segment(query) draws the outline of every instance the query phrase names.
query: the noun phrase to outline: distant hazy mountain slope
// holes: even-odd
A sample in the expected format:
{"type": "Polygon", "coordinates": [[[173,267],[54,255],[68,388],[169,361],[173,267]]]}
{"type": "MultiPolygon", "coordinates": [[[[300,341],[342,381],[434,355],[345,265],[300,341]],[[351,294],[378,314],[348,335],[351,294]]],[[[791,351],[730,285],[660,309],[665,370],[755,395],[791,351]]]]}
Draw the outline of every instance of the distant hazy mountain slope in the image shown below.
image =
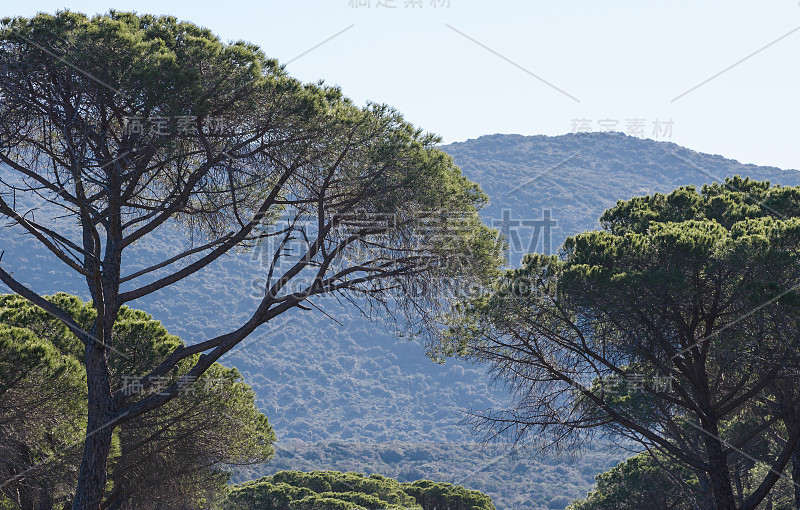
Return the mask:
{"type": "MultiPolygon", "coordinates": [[[[223,363],[237,367],[257,392],[259,405],[270,418],[280,440],[298,439],[307,444],[342,440],[372,444],[396,441],[419,444],[472,442],[475,438],[470,430],[457,425],[463,409],[497,407],[505,397],[501,388],[491,388],[482,368],[452,361],[439,366],[426,359],[422,345],[395,337],[386,327],[366,322],[355,309],[324,302],[323,308],[340,322],[341,326],[317,311],[290,313],[260,330],[222,359],[223,363]]],[[[512,263],[529,249],[543,250],[543,214],[548,211],[555,224],[551,233],[551,252],[568,236],[597,226],[599,214],[618,200],[659,191],[668,192],[679,185],[708,183],[737,173],[786,185],[800,185],[800,172],[743,164],[720,157],[699,153],[668,143],[641,139],[618,134],[591,133],[548,137],[544,136],[494,135],[444,146],[468,177],[480,184],[492,200],[483,214],[485,221],[506,231],[512,238],[512,263]]],[[[255,305],[252,281],[264,273],[257,252],[224,257],[203,273],[131,305],[150,312],[172,332],[191,344],[239,325],[255,305]]],[[[85,285],[31,239],[12,229],[0,229],[0,250],[6,250],[2,265],[40,293],[73,292],[86,298],[85,285]]],[[[162,229],[159,242],[139,246],[126,262],[140,268],[169,257],[185,243],[174,230],[162,229]]],[[[487,468],[502,480],[505,463],[483,466],[484,458],[475,457],[476,469],[487,468]]],[[[500,510],[508,506],[502,502],[518,500],[487,489],[500,510]]],[[[582,473],[582,479],[573,481],[580,488],[606,465],[582,473]]],[[[53,211],[40,204],[30,203],[39,221],[53,211]]],[[[400,459],[396,465],[397,473],[421,466],[400,459]]],[[[521,480],[514,493],[525,492],[525,477],[509,475],[506,479],[521,480]]],[[[325,468],[323,460],[315,466],[313,458],[304,457],[304,468],[325,468]]],[[[470,485],[437,471],[438,480],[470,485]]],[[[289,458],[294,447],[287,445],[280,457],[289,458]]],[[[541,493],[531,485],[528,493],[541,493]]]]}
{"type": "MultiPolygon", "coordinates": [[[[452,362],[441,366],[428,361],[420,344],[397,338],[383,326],[366,322],[354,308],[343,308],[335,303],[325,303],[324,309],[342,324],[337,324],[317,311],[293,312],[262,328],[222,360],[239,368],[258,392],[259,402],[275,426],[280,437],[311,441],[341,439],[364,441],[469,441],[473,435],[457,425],[461,409],[494,407],[502,397],[502,390],[489,388],[482,368],[452,362]]],[[[641,139],[618,134],[590,133],[548,137],[544,136],[494,135],[444,146],[468,177],[479,183],[491,198],[483,219],[511,234],[513,262],[527,249],[543,250],[542,236],[532,238],[536,225],[513,224],[520,220],[541,221],[545,210],[557,224],[552,230],[551,252],[569,235],[597,226],[597,217],[618,200],[656,191],[667,192],[682,184],[700,184],[738,173],[787,185],[800,184],[800,172],[743,164],[720,157],[699,153],[668,143],[641,139]]],[[[132,305],[150,312],[173,332],[192,344],[240,324],[255,305],[252,282],[264,272],[258,252],[225,256],[208,270],[132,305]]],[[[84,284],[34,242],[14,229],[0,229],[0,249],[5,250],[4,266],[39,292],[72,291],[85,297],[84,284]]],[[[138,268],[168,257],[186,243],[172,230],[162,229],[159,242],[139,246],[127,262],[138,268]]],[[[48,212],[44,206],[35,213],[40,220],[48,212]]]]}
{"type": "MultiPolygon", "coordinates": [[[[618,133],[579,133],[559,136],[490,135],[443,147],[454,159],[468,177],[479,183],[492,201],[483,213],[484,218],[500,228],[503,220],[503,211],[507,209],[511,233],[516,227],[522,249],[511,243],[512,263],[530,247],[533,228],[512,224],[517,220],[541,220],[543,211],[548,210],[557,225],[553,226],[551,252],[569,235],[599,227],[598,217],[618,200],[658,192],[667,193],[679,186],[693,184],[699,186],[737,174],[784,185],[800,185],[800,171],[745,164],[716,155],[703,154],[671,143],[633,137],[618,133]]],[[[543,251],[544,244],[541,237],[534,239],[533,249],[543,251]]]]}

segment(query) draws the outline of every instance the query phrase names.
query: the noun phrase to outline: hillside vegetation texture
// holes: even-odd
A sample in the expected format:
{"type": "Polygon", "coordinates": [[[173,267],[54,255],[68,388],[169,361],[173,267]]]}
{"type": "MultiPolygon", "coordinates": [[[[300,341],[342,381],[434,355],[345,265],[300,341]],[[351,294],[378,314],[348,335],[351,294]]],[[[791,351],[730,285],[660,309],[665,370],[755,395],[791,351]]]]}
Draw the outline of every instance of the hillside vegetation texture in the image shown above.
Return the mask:
{"type": "MultiPolygon", "coordinates": [[[[413,338],[398,338],[393,328],[366,320],[354,309],[344,310],[338,303],[321,301],[320,305],[335,321],[316,310],[293,312],[260,329],[225,357],[224,364],[238,369],[244,381],[254,389],[256,407],[267,416],[277,436],[275,459],[257,474],[273,474],[280,469],[360,470],[359,461],[372,458],[377,471],[406,483],[424,477],[478,489],[492,497],[498,509],[527,508],[562,508],[591,488],[593,478],[627,456],[627,452],[610,449],[596,454],[597,462],[573,463],[569,460],[543,457],[538,460],[500,458],[469,446],[476,439],[469,427],[460,424],[465,409],[503,408],[508,400],[502,385],[493,385],[484,368],[457,360],[435,365],[425,356],[425,346],[413,338]],[[341,445],[362,445],[348,450],[341,445]]],[[[493,135],[444,146],[468,178],[480,184],[491,200],[482,213],[483,221],[509,235],[509,263],[517,266],[524,252],[556,250],[566,237],[598,227],[598,217],[619,200],[659,192],[667,193],[681,185],[710,183],[734,174],[784,185],[800,185],[800,171],[743,164],[719,156],[704,154],[669,143],[635,138],[616,133],[589,133],[558,136],[493,135]]],[[[255,284],[248,275],[265,263],[260,251],[225,256],[201,274],[132,304],[146,311],[187,344],[197,343],[240,323],[255,303],[255,284]]],[[[43,293],[70,292],[86,300],[80,280],[57,269],[57,262],[27,237],[0,228],[4,249],[22,257],[14,277],[43,293]]],[[[143,268],[186,247],[168,226],[158,233],[159,242],[136,246],[132,259],[143,268]]],[[[47,204],[33,202],[19,205],[37,209],[37,215],[48,215],[47,204]]]]}

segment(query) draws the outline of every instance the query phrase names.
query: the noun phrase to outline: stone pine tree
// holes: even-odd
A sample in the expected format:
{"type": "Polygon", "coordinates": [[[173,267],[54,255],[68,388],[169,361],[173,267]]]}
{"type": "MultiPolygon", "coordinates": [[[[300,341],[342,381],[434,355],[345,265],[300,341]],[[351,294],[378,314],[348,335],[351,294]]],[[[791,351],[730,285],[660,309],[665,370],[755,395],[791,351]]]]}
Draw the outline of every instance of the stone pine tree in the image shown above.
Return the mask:
{"type": "MultiPolygon", "coordinates": [[[[264,463],[273,453],[275,435],[266,417],[255,407],[255,396],[236,369],[214,364],[178,399],[115,429],[109,472],[109,489],[104,496],[102,508],[149,510],[161,508],[207,507],[225,497],[229,475],[225,466],[264,463]]],[[[59,321],[17,295],[1,295],[0,304],[0,412],[0,509],[5,495],[20,510],[62,508],[71,502],[81,456],[78,449],[69,447],[84,438],[86,413],[86,380],[82,364],[84,345],[59,321]]],[[[125,380],[147,372],[183,343],[144,312],[123,307],[114,325],[115,349],[128,354],[125,358],[112,352],[108,360],[113,388],[125,388],[125,380]]],[[[61,293],[48,297],[86,329],[95,320],[93,307],[76,297],[61,293]]],[[[135,398],[144,398],[159,389],[153,388],[135,398]]],[[[164,385],[180,375],[176,374],[164,379],[164,385]]],[[[190,357],[183,365],[193,363],[190,357]]]]}
{"type": "Polygon", "coordinates": [[[314,299],[327,294],[370,303],[364,310],[384,308],[416,330],[427,324],[451,278],[480,282],[500,261],[491,232],[480,223],[476,212],[486,198],[435,145],[440,141],[407,123],[396,111],[381,105],[354,106],[336,87],[300,84],[256,47],[243,42],[223,43],[207,30],[172,18],[113,12],[91,18],[70,11],[4,20],[0,29],[0,215],[16,229],[34,237],[67,270],[82,276],[96,311],[96,320],[87,330],[67,313],[13,277],[17,253],[5,252],[0,269],[0,282],[63,322],[85,345],[88,423],[73,509],[97,509],[103,497],[113,430],[163,406],[259,326],[286,312],[320,306],[314,299]],[[271,263],[256,277],[265,282],[262,297],[236,329],[170,353],[162,363],[133,383],[134,395],[112,387],[108,359],[116,346],[112,327],[122,306],[196,274],[228,252],[256,245],[272,247],[271,263]],[[148,267],[134,269],[126,255],[133,244],[146,244],[160,227],[182,228],[192,246],[148,267]],[[172,386],[144,398],[135,398],[157,380],[196,355],[200,355],[172,386]],[[36,199],[72,222],[69,228],[57,227],[25,205],[36,199]]]}
{"type": "Polygon", "coordinates": [[[734,177],[723,184],[681,188],[668,195],[658,194],[618,203],[601,218],[603,230],[584,233],[567,239],[559,256],[528,255],[519,269],[509,271],[490,294],[463,303],[453,316],[452,334],[442,346],[444,354],[457,354],[488,363],[500,380],[507,382],[516,397],[516,406],[503,412],[476,415],[477,422],[516,441],[535,440],[541,446],[575,446],[596,432],[628,437],[692,470],[699,492],[711,495],[707,508],[751,510],[760,505],[797,453],[800,439],[800,392],[797,385],[800,363],[800,189],[734,177]]]}

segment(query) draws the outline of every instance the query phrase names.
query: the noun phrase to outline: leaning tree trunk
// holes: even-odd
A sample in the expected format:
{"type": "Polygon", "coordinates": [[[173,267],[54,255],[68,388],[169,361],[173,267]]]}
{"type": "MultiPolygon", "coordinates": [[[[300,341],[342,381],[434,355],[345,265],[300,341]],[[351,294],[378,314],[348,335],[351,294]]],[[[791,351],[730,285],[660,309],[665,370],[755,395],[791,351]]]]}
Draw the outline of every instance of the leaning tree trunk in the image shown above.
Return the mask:
{"type": "Polygon", "coordinates": [[[110,385],[110,379],[105,348],[98,342],[88,342],[86,349],[86,365],[88,396],[88,419],[86,436],[76,492],[72,508],[76,510],[98,510],[101,504],[106,484],[108,458],[111,448],[115,416],[115,408],[110,385]]]}

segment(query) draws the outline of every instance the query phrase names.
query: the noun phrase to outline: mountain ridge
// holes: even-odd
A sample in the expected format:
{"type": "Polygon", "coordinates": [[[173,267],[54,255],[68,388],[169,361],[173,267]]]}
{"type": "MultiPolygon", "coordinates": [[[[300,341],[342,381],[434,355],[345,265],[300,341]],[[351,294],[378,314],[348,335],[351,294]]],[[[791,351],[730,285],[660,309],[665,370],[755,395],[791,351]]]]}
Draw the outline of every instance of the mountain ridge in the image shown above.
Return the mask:
{"type": "Polygon", "coordinates": [[[782,168],[772,165],[764,165],[756,163],[746,163],[733,158],[729,158],[723,155],[695,150],[678,144],[670,140],[660,140],[637,137],[619,131],[596,132],[586,132],[566,133],[558,135],[525,135],[513,133],[502,133],[486,134],[460,141],[456,141],[440,145],[443,150],[454,146],[477,143],[482,141],[503,139],[532,140],[542,141],[547,140],[567,140],[573,137],[622,137],[659,145],[672,146],[698,155],[721,159],[734,164],[746,167],[784,171],[800,171],[800,167],[796,168],[782,168]]]}

